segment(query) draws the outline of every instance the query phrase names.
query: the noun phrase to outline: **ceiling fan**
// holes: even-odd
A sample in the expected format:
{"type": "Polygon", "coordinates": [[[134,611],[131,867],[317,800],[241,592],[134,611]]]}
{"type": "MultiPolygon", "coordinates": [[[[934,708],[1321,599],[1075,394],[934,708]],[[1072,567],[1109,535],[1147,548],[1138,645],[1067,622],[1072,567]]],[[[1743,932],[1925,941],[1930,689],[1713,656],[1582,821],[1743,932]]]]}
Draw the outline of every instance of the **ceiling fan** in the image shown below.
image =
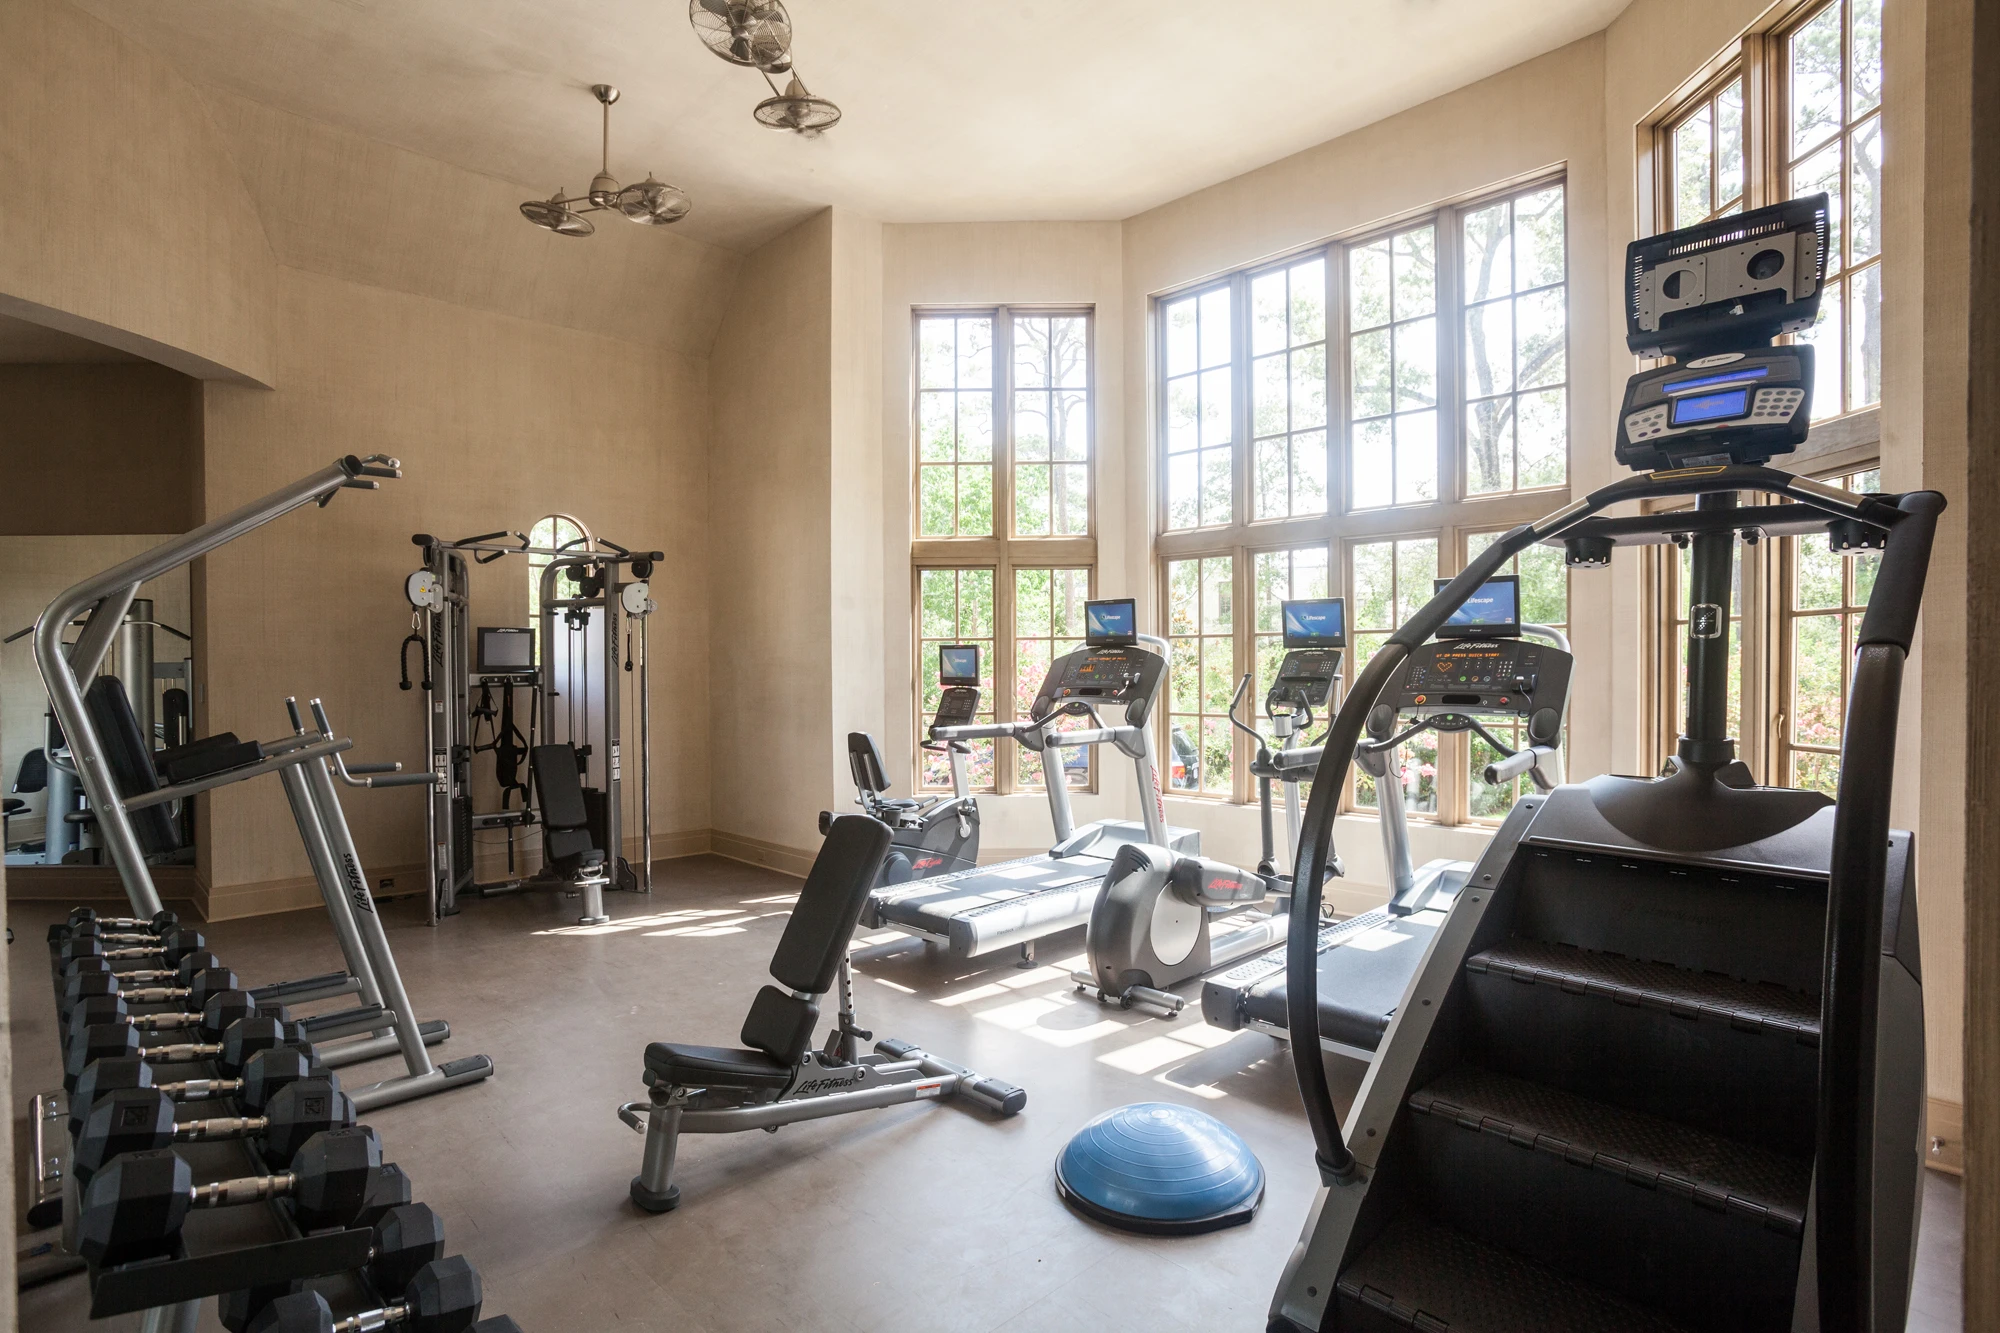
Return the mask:
{"type": "Polygon", "coordinates": [[[623,186],[608,172],[609,108],[621,96],[617,87],[599,83],[590,89],[603,107],[603,164],[584,195],[567,197],[561,188],[549,200],[532,200],[520,204],[520,211],[531,223],[560,235],[578,237],[593,235],[595,226],[584,214],[612,210],[635,222],[659,227],[681,220],[691,209],[691,201],[685,191],[648,175],[644,182],[623,186]],[[587,202],[588,208],[572,207],[587,202]]]}
{"type": "Polygon", "coordinates": [[[795,132],[806,138],[815,137],[841,120],[841,110],[831,100],[813,95],[792,66],[792,19],[781,0],[689,0],[689,19],[698,37],[709,50],[729,63],[754,68],[764,77],[774,95],[754,107],[754,119],[767,127],[795,132]],[[772,75],[790,74],[782,91],[772,75]]]}

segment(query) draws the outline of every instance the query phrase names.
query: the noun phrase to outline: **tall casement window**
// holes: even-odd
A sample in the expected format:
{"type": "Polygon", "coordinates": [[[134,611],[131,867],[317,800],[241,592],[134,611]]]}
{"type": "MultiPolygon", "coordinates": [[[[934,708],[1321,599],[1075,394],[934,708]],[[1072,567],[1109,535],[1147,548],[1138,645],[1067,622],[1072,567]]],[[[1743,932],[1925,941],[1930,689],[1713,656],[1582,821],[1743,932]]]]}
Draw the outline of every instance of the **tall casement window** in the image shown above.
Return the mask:
{"type": "MultiPolygon", "coordinates": [[[[1883,0],[1821,0],[1796,6],[1719,58],[1655,130],[1650,221],[1656,229],[1670,229],[1824,190],[1830,197],[1831,244],[1819,322],[1804,338],[1816,349],[1814,423],[1810,439],[1779,465],[1852,487],[1873,488],[1880,443],[1882,355],[1883,0]]],[[[1738,550],[1729,719],[1741,756],[1761,782],[1832,789],[1852,644],[1844,618],[1866,601],[1870,560],[1841,561],[1819,540],[1784,539],[1738,550]]],[[[1664,764],[1684,723],[1687,553],[1669,547],[1652,550],[1652,594],[1663,630],[1653,655],[1654,761],[1664,764]]]]}
{"type": "MultiPolygon", "coordinates": [[[[982,720],[1009,720],[1026,715],[1051,660],[1081,643],[1082,604],[1092,593],[1096,559],[1094,509],[1095,420],[1093,314],[1089,308],[988,307],[912,311],[912,423],[914,438],[912,568],[915,638],[916,773],[923,790],[949,787],[948,761],[920,746],[940,695],[937,649],[946,643],[975,643],[981,647],[982,720]]],[[[1040,756],[1005,740],[977,745],[968,773],[977,790],[1000,793],[1042,788],[1040,756]]],[[[1069,785],[1087,789],[1094,780],[1087,752],[1065,752],[1069,785]]]]}
{"type": "MultiPolygon", "coordinates": [[[[1279,607],[1286,598],[1345,595],[1353,644],[1344,676],[1350,681],[1372,651],[1431,591],[1433,577],[1455,570],[1470,534],[1503,531],[1564,504],[1568,490],[1567,272],[1564,182],[1558,178],[1523,183],[1154,298],[1159,615],[1174,647],[1173,692],[1160,743],[1170,793],[1219,801],[1254,801],[1250,742],[1228,726],[1227,707],[1247,672],[1255,722],[1282,652],[1279,607]]],[[[1483,817],[1466,794],[1467,754],[1429,741],[1398,756],[1411,810],[1448,823],[1483,817]]],[[[1351,808],[1373,809],[1374,789],[1363,781],[1343,798],[1351,808]]]]}

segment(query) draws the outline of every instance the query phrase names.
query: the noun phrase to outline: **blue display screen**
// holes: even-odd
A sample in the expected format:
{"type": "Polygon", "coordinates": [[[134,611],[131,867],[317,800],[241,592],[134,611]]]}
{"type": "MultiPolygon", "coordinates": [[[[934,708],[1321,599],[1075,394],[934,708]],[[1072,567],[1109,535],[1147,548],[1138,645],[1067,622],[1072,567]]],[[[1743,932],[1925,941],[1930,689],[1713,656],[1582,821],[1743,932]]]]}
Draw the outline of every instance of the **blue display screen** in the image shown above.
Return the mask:
{"type": "Polygon", "coordinates": [[[1712,386],[1739,383],[1750,380],[1766,378],[1770,367],[1760,365],[1693,378],[1666,382],[1662,386],[1663,391],[1669,394],[1678,394],[1712,386]]]}
{"type": "Polygon", "coordinates": [[[1748,409],[1748,389],[1731,390],[1674,399],[1671,417],[1672,425],[1679,426],[1733,418],[1745,415],[1748,409]]]}
{"type": "MultiPolygon", "coordinates": [[[[1441,638],[1512,635],[1518,633],[1520,622],[1518,586],[1518,576],[1502,575],[1488,579],[1447,621],[1437,634],[1441,638]]],[[[1452,580],[1436,579],[1433,593],[1442,591],[1452,580]]]]}
{"type": "Polygon", "coordinates": [[[1344,600],[1340,598],[1301,599],[1282,602],[1283,646],[1288,649],[1301,648],[1336,648],[1345,646],[1344,600]]]}
{"type": "Polygon", "coordinates": [[[1086,639],[1087,643],[1111,645],[1133,643],[1136,639],[1135,599],[1118,599],[1086,602],[1086,639]]]}
{"type": "Polygon", "coordinates": [[[947,686],[960,685],[978,685],[980,681],[979,660],[979,647],[975,645],[942,645],[939,649],[939,671],[940,683],[947,686]]]}

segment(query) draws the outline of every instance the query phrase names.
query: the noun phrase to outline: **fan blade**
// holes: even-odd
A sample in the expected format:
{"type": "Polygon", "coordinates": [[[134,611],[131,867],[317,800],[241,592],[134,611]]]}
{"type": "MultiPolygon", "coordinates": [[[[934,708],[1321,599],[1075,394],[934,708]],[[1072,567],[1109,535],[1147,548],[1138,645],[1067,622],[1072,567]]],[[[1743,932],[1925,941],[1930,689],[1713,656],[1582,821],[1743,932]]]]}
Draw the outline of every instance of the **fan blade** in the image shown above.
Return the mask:
{"type": "Polygon", "coordinates": [[[728,19],[731,7],[729,0],[693,0],[699,7],[721,18],[726,22],[728,19]]]}

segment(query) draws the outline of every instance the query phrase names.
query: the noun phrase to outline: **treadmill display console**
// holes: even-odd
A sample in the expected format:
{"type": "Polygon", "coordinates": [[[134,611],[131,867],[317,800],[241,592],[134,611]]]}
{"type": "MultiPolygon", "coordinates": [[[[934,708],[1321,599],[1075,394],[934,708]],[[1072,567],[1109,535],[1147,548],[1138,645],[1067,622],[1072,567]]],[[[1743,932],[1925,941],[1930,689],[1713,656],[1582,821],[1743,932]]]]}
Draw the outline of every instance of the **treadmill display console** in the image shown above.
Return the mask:
{"type": "Polygon", "coordinates": [[[1110,647],[1084,646],[1065,655],[1053,662],[1031,707],[1030,718],[1039,721],[1066,704],[1121,705],[1126,708],[1126,718],[1105,717],[1106,725],[1143,725],[1164,674],[1164,659],[1139,647],[1110,647]]]}
{"type": "Polygon", "coordinates": [[[1302,708],[1324,710],[1330,702],[1335,681],[1339,678],[1342,652],[1339,648],[1292,649],[1286,653],[1266,698],[1265,714],[1302,708]]]}

